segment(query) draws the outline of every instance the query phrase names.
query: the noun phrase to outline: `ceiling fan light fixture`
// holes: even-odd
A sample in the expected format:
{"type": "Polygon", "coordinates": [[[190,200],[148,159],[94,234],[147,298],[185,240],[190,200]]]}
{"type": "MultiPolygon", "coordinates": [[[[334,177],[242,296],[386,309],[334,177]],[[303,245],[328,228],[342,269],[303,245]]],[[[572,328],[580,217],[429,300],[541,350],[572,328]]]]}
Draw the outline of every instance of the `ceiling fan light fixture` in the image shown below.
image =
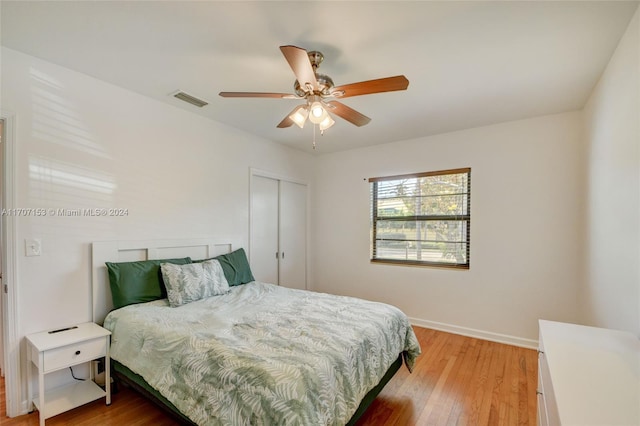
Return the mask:
{"type": "Polygon", "coordinates": [[[306,105],[300,105],[289,117],[298,127],[303,128],[309,113],[308,109],[306,105]]]}
{"type": "Polygon", "coordinates": [[[319,128],[321,132],[331,127],[336,123],[328,113],[325,119],[321,122],[319,124],[319,128]]]}
{"type": "Polygon", "coordinates": [[[316,124],[320,124],[328,116],[327,112],[319,101],[316,101],[311,104],[309,114],[309,119],[312,123],[316,124]]]}

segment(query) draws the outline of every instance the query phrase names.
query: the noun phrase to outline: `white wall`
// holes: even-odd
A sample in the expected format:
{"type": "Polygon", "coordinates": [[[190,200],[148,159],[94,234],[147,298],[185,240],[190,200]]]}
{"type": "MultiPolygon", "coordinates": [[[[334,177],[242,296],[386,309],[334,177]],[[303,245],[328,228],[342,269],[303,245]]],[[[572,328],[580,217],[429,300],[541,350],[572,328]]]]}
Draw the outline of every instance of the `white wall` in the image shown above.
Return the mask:
{"type": "Polygon", "coordinates": [[[478,335],[474,330],[502,335],[485,337],[531,345],[536,343],[517,339],[537,339],[539,318],[562,321],[576,321],[578,317],[576,298],[582,264],[583,195],[582,176],[583,148],[581,140],[581,116],[579,111],[506,123],[409,141],[399,142],[321,156],[316,162],[316,187],[314,203],[315,290],[350,295],[392,303],[400,308],[418,323],[478,335]],[[369,261],[369,177],[449,169],[471,166],[471,265],[469,271],[376,264],[369,261]]]}
{"type": "Polygon", "coordinates": [[[640,11],[637,11],[585,108],[585,137],[588,147],[588,172],[587,223],[586,234],[590,236],[587,246],[585,285],[581,292],[581,300],[585,322],[592,325],[629,331],[640,336],[640,120],[640,11]]]}
{"type": "Polygon", "coordinates": [[[20,336],[33,332],[90,320],[90,242],[100,240],[209,237],[230,236],[248,243],[249,168],[254,167],[309,182],[312,158],[307,154],[241,132],[175,107],[167,105],[95,79],[9,49],[2,48],[2,109],[15,112],[17,157],[16,172],[16,207],[53,209],[98,208],[128,208],[128,215],[123,217],[22,217],[17,220],[18,260],[18,281],[13,286],[18,292],[20,336]],[[42,256],[24,257],[24,241],[28,237],[42,240],[42,256]]]}

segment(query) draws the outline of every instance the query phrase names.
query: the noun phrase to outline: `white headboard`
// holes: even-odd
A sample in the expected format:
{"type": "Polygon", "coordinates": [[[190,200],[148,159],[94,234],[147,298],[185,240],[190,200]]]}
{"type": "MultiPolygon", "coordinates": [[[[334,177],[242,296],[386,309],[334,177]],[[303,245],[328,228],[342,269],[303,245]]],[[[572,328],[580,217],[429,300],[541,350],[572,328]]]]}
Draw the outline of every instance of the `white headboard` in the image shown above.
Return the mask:
{"type": "Polygon", "coordinates": [[[106,316],[113,308],[110,286],[105,262],[121,262],[182,257],[190,257],[194,259],[201,259],[213,257],[230,252],[241,247],[236,239],[185,239],[183,240],[156,240],[134,241],[114,241],[92,242],[92,320],[98,324],[102,324],[106,316]]]}

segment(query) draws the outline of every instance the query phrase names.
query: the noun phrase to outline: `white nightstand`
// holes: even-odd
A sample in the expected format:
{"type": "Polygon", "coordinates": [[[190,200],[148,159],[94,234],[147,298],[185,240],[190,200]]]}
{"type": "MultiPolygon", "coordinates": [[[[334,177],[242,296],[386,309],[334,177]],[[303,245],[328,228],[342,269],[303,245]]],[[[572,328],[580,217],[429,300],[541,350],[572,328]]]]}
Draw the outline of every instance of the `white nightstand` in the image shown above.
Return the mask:
{"type": "Polygon", "coordinates": [[[83,323],[62,331],[53,332],[48,331],[27,335],[27,351],[28,405],[29,409],[34,405],[39,411],[40,426],[44,426],[46,419],[92,401],[105,397],[107,406],[111,404],[110,379],[110,332],[94,323],[83,323]],[[91,368],[90,379],[83,381],[76,381],[71,384],[56,388],[45,392],[44,380],[46,374],[55,371],[91,361],[103,357],[105,358],[105,391],[93,381],[93,369],[91,368]],[[38,381],[39,389],[37,397],[34,397],[32,386],[32,362],[38,370],[38,381]]]}

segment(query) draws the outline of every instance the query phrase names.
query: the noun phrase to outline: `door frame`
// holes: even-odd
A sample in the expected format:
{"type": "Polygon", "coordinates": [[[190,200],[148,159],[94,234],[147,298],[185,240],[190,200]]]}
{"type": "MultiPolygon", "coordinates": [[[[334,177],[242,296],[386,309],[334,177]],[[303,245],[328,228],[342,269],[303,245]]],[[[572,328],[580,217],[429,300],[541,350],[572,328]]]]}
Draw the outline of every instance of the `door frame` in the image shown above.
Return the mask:
{"type": "MultiPolygon", "coordinates": [[[[17,260],[16,223],[15,216],[9,215],[2,215],[2,233],[3,257],[2,262],[3,274],[2,281],[3,287],[0,291],[4,291],[4,285],[7,289],[7,293],[3,293],[2,301],[3,305],[2,314],[4,365],[6,404],[7,415],[12,418],[22,413],[22,405],[20,375],[20,348],[18,312],[17,260]]],[[[16,192],[15,175],[16,153],[15,144],[16,120],[15,113],[0,109],[0,118],[4,120],[4,137],[0,149],[4,149],[3,162],[3,184],[2,193],[4,209],[12,209],[16,207],[15,200],[16,192]]]]}
{"type": "MultiPolygon", "coordinates": [[[[4,361],[4,312],[6,309],[4,307],[4,287],[0,276],[0,376],[4,377],[5,366],[4,361]]],[[[3,124],[0,128],[0,144],[2,140],[7,138],[4,135],[4,120],[0,115],[0,124],[3,124]]],[[[0,157],[4,162],[4,146],[0,146],[0,157]]],[[[0,240],[3,234],[2,230],[3,226],[0,222],[0,240]]],[[[2,251],[3,242],[0,241],[0,255],[2,251]]],[[[3,174],[4,166],[2,162],[2,166],[0,170],[3,174]]],[[[0,199],[2,198],[1,195],[5,192],[0,189],[0,199]]],[[[2,270],[1,266],[2,260],[0,260],[0,274],[2,270]]],[[[0,207],[3,207],[3,202],[0,200],[0,207]]],[[[2,176],[1,182],[4,182],[4,176],[2,176]]],[[[1,223],[1,216],[0,221],[1,223]]]]}

